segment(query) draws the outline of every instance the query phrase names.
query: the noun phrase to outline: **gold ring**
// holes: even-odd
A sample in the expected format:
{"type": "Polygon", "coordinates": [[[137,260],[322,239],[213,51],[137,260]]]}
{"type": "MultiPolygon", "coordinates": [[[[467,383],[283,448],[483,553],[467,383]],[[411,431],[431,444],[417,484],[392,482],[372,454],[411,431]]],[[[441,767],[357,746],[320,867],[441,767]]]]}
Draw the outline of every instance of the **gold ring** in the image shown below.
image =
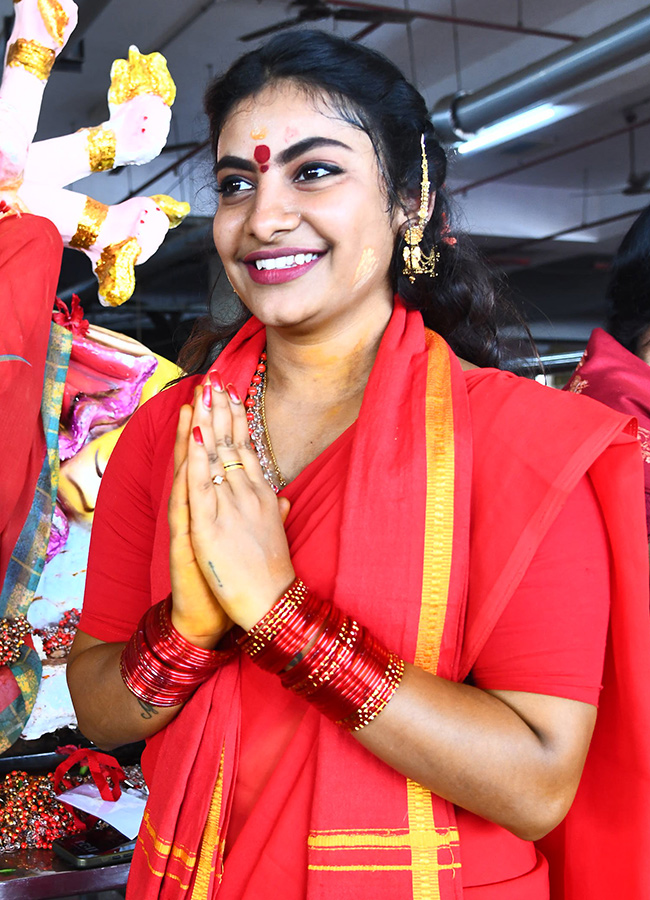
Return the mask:
{"type": "Polygon", "coordinates": [[[239,460],[234,461],[230,461],[223,463],[224,472],[229,469],[244,468],[244,464],[239,460]]]}
{"type": "Polygon", "coordinates": [[[225,480],[225,476],[220,474],[216,474],[211,479],[213,484],[218,486],[222,484],[225,480]]]}

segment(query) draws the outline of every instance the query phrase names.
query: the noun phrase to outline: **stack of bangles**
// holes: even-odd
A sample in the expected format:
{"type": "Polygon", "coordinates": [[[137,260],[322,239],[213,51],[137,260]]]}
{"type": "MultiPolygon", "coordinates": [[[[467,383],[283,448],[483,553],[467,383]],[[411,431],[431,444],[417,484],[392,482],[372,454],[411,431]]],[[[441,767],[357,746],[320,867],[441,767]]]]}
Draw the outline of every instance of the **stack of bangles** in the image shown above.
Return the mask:
{"type": "MultiPolygon", "coordinates": [[[[404,671],[403,660],[383,647],[367,630],[328,601],[321,601],[297,578],[271,609],[253,628],[238,639],[237,644],[263,669],[279,676],[282,685],[311,703],[325,716],[349,731],[359,731],[383,710],[400,684],[404,671]]],[[[221,651],[203,650],[187,642],[173,626],[170,617],[171,602],[169,598],[147,612],[122,654],[120,666],[123,680],[136,696],[156,706],[172,706],[184,702],[200,684],[235,655],[236,647],[221,651]]]]}
{"type": "Polygon", "coordinates": [[[283,685],[308,701],[327,717],[349,731],[357,731],[369,723],[383,710],[400,684],[404,671],[404,661],[383,647],[367,630],[328,601],[322,601],[309,591],[301,581],[296,580],[268,613],[248,632],[239,639],[239,644],[261,668],[278,675],[283,685]]]}
{"type": "Polygon", "coordinates": [[[187,641],[171,623],[171,596],[151,607],[142,618],[136,630],[122,652],[120,666],[122,678],[128,688],[139,698],[155,706],[164,707],[176,706],[186,701],[199,686],[218,669],[236,655],[237,647],[222,651],[203,649],[187,641]]]}

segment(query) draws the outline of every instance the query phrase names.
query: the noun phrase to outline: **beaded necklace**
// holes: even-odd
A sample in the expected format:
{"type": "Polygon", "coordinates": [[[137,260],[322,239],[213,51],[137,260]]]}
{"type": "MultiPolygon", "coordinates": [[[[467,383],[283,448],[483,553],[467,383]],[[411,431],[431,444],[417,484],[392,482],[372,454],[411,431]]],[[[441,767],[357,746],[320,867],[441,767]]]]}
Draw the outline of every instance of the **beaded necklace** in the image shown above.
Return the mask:
{"type": "Polygon", "coordinates": [[[248,390],[245,402],[250,437],[259,459],[265,477],[273,489],[277,493],[286,486],[286,482],[279,468],[272,446],[266,420],[265,409],[266,377],[267,368],[266,363],[267,357],[266,352],[262,352],[248,390]]]}

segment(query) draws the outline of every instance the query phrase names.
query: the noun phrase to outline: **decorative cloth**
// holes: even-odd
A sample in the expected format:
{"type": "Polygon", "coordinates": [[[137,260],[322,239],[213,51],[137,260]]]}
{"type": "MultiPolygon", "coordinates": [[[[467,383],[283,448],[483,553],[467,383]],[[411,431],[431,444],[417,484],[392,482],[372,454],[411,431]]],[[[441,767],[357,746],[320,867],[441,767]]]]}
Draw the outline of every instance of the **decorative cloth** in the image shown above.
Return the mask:
{"type": "Polygon", "coordinates": [[[644,461],[645,495],[647,530],[650,541],[650,367],[641,359],[621,345],[615,338],[601,328],[596,328],[592,333],[582,358],[567,385],[566,390],[587,395],[622,413],[635,416],[638,422],[638,436],[644,461]]]}
{"type": "MultiPolygon", "coordinates": [[[[62,253],[61,240],[54,226],[47,220],[29,215],[2,218],[0,222],[0,277],[2,281],[3,325],[0,337],[0,505],[0,617],[15,617],[27,612],[40,578],[45,560],[57,490],[59,466],[58,425],[72,338],[68,331],[50,321],[62,253]]],[[[22,646],[19,660],[0,671],[0,753],[11,746],[20,735],[33,709],[41,674],[41,662],[28,639],[22,646]]]]}

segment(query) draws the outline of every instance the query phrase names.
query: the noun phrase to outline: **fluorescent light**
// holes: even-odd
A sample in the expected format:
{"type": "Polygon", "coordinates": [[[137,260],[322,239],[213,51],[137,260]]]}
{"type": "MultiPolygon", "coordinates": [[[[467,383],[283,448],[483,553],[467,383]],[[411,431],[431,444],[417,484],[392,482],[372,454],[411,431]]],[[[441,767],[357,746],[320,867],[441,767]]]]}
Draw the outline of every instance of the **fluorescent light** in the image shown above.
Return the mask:
{"type": "Polygon", "coordinates": [[[465,154],[504,142],[542,126],[559,117],[565,110],[550,103],[546,103],[515,115],[482,129],[472,138],[457,145],[456,149],[459,154],[465,154]]]}

